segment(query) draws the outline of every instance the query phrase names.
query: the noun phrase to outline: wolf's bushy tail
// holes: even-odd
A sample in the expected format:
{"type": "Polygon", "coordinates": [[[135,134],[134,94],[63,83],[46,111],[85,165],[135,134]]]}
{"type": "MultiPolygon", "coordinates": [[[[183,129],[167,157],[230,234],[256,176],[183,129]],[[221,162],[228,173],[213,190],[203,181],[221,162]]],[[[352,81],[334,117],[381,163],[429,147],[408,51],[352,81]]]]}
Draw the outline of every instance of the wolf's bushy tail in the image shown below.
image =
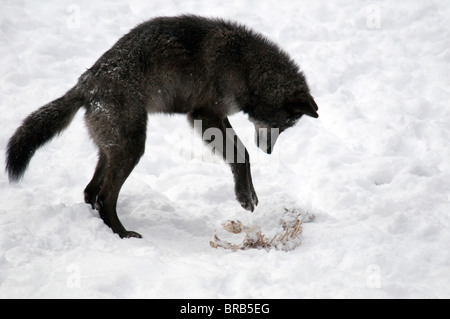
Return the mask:
{"type": "Polygon", "coordinates": [[[75,89],[71,89],[65,96],[45,105],[27,117],[9,141],[7,149],[6,168],[10,182],[18,181],[23,177],[28,165],[36,150],[48,142],[54,137],[68,127],[77,112],[84,104],[84,99],[77,93],[75,89]]]}

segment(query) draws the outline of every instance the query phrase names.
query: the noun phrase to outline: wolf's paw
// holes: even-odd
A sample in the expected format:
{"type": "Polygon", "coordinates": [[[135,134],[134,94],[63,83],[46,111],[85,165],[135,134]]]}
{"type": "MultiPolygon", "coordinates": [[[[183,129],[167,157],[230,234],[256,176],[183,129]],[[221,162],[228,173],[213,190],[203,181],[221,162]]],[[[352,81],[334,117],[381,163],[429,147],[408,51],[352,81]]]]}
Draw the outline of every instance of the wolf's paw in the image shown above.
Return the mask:
{"type": "Polygon", "coordinates": [[[252,192],[247,192],[249,193],[238,193],[237,195],[237,199],[238,201],[241,205],[241,207],[248,211],[254,212],[255,209],[259,202],[256,193],[252,192]]]}
{"type": "Polygon", "coordinates": [[[97,195],[94,195],[85,191],[84,195],[85,203],[91,205],[92,209],[95,210],[97,209],[96,205],[97,199],[97,195]]]}
{"type": "Polygon", "coordinates": [[[257,195],[254,189],[252,189],[252,199],[255,204],[255,206],[258,206],[259,202],[258,196],[257,195]]]}
{"type": "Polygon", "coordinates": [[[119,235],[121,239],[135,238],[142,239],[142,235],[141,235],[138,233],[131,231],[126,231],[119,234],[119,235]]]}

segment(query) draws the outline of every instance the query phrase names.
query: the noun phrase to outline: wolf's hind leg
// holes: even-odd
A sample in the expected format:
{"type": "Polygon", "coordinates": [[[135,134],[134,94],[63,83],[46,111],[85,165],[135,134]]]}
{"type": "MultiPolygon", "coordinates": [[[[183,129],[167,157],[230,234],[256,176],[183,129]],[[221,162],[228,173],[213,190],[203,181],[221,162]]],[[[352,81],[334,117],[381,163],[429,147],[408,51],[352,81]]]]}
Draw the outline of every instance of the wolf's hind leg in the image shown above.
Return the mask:
{"type": "Polygon", "coordinates": [[[108,166],[103,185],[98,196],[97,203],[100,215],[104,222],[117,234],[122,238],[128,238],[133,237],[140,238],[143,237],[139,234],[131,231],[127,231],[119,220],[116,209],[119,193],[125,181],[137,163],[138,159],[133,159],[134,163],[126,159],[114,158],[112,160],[111,166],[108,166]]]}
{"type": "Polygon", "coordinates": [[[84,191],[85,202],[91,205],[93,209],[97,209],[96,204],[98,195],[101,189],[103,182],[106,168],[107,164],[107,159],[105,153],[99,149],[99,156],[98,163],[96,168],[95,173],[92,179],[84,191]]]}
{"type": "Polygon", "coordinates": [[[141,104],[132,100],[127,106],[104,103],[96,103],[86,114],[86,121],[91,137],[99,148],[99,159],[94,176],[85,191],[85,200],[99,211],[100,216],[106,225],[122,238],[142,238],[139,234],[125,229],[118,217],[116,208],[120,190],[134,168],[138,163],[145,150],[147,115],[145,108],[139,108],[141,104]]]}
{"type": "Polygon", "coordinates": [[[134,168],[138,163],[144,152],[145,144],[145,136],[141,139],[141,143],[137,140],[133,141],[131,145],[127,145],[122,147],[116,147],[112,148],[107,156],[107,164],[104,173],[103,184],[98,195],[96,204],[102,219],[112,230],[122,238],[128,238],[133,237],[138,238],[142,238],[141,234],[131,231],[127,231],[119,220],[116,209],[119,193],[124,183],[131,173],[134,168]]]}

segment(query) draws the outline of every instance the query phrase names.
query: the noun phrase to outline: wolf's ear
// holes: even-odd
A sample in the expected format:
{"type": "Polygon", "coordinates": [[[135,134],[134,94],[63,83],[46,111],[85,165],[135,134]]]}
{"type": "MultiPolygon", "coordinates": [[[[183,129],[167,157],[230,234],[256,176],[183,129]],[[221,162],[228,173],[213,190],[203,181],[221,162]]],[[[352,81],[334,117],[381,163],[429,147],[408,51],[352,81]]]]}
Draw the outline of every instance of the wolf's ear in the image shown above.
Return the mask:
{"type": "Polygon", "coordinates": [[[304,114],[314,118],[318,118],[319,116],[317,112],[318,111],[318,107],[312,96],[309,94],[305,95],[296,92],[291,100],[287,102],[286,107],[288,111],[294,114],[304,114]]]}

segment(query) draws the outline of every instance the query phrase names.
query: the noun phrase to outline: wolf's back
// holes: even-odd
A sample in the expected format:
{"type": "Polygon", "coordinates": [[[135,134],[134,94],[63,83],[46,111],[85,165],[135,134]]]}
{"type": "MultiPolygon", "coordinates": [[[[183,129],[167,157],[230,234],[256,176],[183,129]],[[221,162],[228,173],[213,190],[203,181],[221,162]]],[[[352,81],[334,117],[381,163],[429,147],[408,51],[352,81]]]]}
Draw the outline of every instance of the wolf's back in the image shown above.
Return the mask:
{"type": "Polygon", "coordinates": [[[58,134],[62,132],[71,122],[77,112],[84,104],[83,98],[73,89],[64,96],[52,102],[45,105],[27,117],[9,141],[7,149],[6,168],[9,178],[11,182],[20,180],[23,176],[28,166],[28,165],[36,150],[45,144],[58,134]]]}

